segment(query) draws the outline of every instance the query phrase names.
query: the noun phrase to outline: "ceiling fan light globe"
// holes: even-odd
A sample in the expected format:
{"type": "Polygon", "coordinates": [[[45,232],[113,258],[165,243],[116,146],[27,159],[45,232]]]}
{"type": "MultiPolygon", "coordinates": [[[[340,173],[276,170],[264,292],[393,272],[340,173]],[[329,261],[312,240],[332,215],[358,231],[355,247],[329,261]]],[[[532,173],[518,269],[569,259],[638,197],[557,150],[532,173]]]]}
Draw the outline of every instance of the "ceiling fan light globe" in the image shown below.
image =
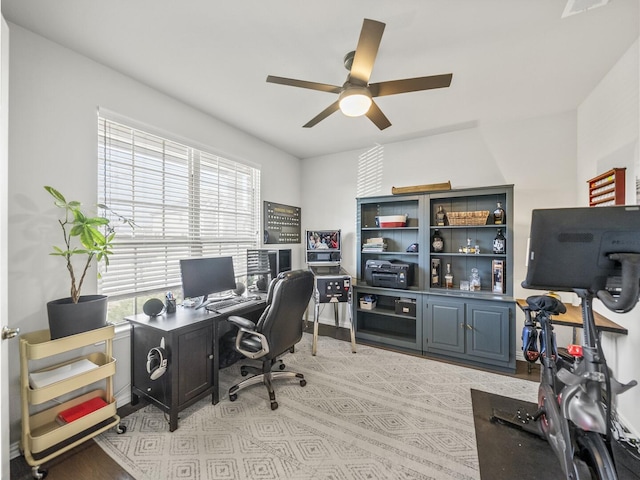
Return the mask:
{"type": "Polygon", "coordinates": [[[356,117],[361,116],[367,113],[372,103],[372,97],[366,89],[355,89],[353,90],[346,90],[341,93],[339,100],[339,105],[340,109],[345,116],[356,117]]]}

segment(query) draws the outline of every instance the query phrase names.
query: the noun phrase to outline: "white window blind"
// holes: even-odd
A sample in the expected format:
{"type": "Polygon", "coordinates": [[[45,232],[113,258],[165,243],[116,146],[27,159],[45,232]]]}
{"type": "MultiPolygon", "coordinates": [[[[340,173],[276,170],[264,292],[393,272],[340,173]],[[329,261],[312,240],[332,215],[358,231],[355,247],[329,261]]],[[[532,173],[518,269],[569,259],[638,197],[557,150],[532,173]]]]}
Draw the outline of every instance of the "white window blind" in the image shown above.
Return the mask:
{"type": "Polygon", "coordinates": [[[119,222],[111,213],[112,223],[117,229],[109,267],[100,266],[99,292],[112,297],[134,296],[141,293],[181,286],[179,259],[202,256],[233,256],[236,277],[246,273],[246,250],[258,247],[260,214],[260,169],[220,157],[165,138],[99,117],[98,134],[98,180],[99,202],[108,206],[112,211],[134,221],[135,229],[119,222]]]}

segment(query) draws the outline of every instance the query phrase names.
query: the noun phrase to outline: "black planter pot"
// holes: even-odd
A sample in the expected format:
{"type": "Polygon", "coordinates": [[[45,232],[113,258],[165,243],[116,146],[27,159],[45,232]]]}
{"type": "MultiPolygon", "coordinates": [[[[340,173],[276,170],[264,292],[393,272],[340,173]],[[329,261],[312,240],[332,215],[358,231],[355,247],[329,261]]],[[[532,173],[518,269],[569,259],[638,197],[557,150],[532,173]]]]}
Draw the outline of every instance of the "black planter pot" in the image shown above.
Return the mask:
{"type": "Polygon", "coordinates": [[[50,333],[52,340],[84,332],[106,326],[107,308],[107,303],[108,297],[104,295],[87,295],[81,296],[78,303],[74,304],[70,297],[56,300],[47,303],[47,307],[50,333]]]}

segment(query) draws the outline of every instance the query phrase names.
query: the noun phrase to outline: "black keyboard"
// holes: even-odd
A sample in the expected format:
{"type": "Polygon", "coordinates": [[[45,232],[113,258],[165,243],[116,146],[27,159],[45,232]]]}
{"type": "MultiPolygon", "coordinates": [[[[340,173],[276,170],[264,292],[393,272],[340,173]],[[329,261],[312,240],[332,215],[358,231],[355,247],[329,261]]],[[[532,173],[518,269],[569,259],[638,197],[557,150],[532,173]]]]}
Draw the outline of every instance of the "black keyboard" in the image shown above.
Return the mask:
{"type": "Polygon", "coordinates": [[[247,300],[246,298],[242,297],[238,297],[230,299],[212,302],[206,305],[206,310],[216,310],[228,307],[237,305],[247,300]]]}
{"type": "Polygon", "coordinates": [[[215,302],[208,304],[206,307],[207,310],[216,312],[221,313],[226,313],[233,310],[249,306],[255,305],[263,301],[261,300],[250,299],[245,297],[232,298],[232,299],[215,302]]]}

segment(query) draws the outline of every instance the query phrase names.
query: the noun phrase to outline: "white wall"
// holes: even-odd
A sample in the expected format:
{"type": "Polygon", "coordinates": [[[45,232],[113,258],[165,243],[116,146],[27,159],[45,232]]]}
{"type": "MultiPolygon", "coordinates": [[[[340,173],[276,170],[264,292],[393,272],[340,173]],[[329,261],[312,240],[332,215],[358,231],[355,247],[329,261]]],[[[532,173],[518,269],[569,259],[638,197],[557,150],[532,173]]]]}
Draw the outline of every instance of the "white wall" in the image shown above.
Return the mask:
{"type": "MultiPolygon", "coordinates": [[[[512,122],[477,125],[471,123],[469,128],[407,141],[383,145],[383,163],[378,190],[369,192],[369,196],[391,194],[391,187],[418,185],[451,181],[452,188],[476,187],[493,185],[514,184],[514,212],[506,212],[514,218],[514,277],[516,298],[531,295],[532,291],[524,291],[519,285],[525,274],[525,253],[532,207],[541,208],[555,206],[575,206],[576,145],[575,140],[576,125],[575,112],[567,112],[549,117],[524,119],[512,122]]],[[[303,196],[304,228],[341,228],[343,235],[343,266],[351,275],[356,275],[356,205],[359,156],[368,149],[303,160],[302,184],[315,186],[312,193],[303,196]]],[[[322,318],[323,323],[333,323],[328,310],[322,318]]],[[[520,331],[523,320],[519,311],[516,332],[520,331]]]]}
{"type": "MultiPolygon", "coordinates": [[[[635,183],[640,171],[638,167],[638,139],[640,135],[640,50],[637,40],[578,108],[578,168],[576,177],[579,187],[578,198],[581,205],[588,204],[587,180],[614,167],[626,167],[626,204],[637,204],[635,183]]],[[[639,306],[627,314],[617,314],[609,311],[597,300],[594,305],[595,310],[628,329],[629,334],[625,336],[608,333],[603,334],[602,343],[608,363],[619,381],[625,383],[633,379],[640,381],[637,352],[640,345],[640,310],[639,306]]],[[[635,434],[640,433],[640,411],[637,407],[640,402],[640,387],[636,387],[618,397],[618,410],[625,424],[633,428],[635,434]]]]}
{"type": "MultiPolygon", "coordinates": [[[[300,172],[299,160],[224,123],[15,25],[10,24],[10,90],[8,200],[9,217],[8,256],[8,312],[11,326],[26,332],[47,328],[46,301],[68,296],[67,274],[61,259],[49,256],[52,245],[59,244],[60,234],[56,223],[57,213],[43,185],[52,185],[69,197],[91,206],[97,200],[97,129],[96,110],[100,107],[210,147],[216,153],[262,166],[262,197],[272,201],[294,205],[301,205],[300,172]]],[[[18,343],[10,344],[10,399],[11,441],[17,441],[20,431],[18,343]]],[[[95,293],[96,283],[94,278],[83,288],[83,293],[95,293]]]]}
{"type": "MultiPolygon", "coordinates": [[[[391,187],[437,183],[450,180],[453,188],[507,184],[514,184],[514,212],[506,212],[514,216],[514,292],[516,299],[536,293],[519,286],[527,271],[524,265],[532,208],[588,206],[587,179],[614,167],[627,167],[627,203],[636,204],[635,178],[640,175],[638,147],[640,124],[640,84],[639,49],[637,41],[575,112],[509,122],[473,125],[466,129],[399,143],[384,145],[384,159],[379,188],[369,195],[391,194],[391,187]]],[[[356,231],[355,227],[358,166],[358,157],[368,149],[303,160],[303,184],[325,185],[326,192],[334,192],[330,201],[318,201],[319,195],[303,197],[304,221],[315,220],[307,228],[342,228],[344,240],[343,266],[352,274],[356,274],[356,231]]],[[[610,366],[621,381],[640,380],[636,353],[640,340],[640,307],[625,315],[613,314],[596,301],[595,310],[629,329],[629,336],[603,333],[603,346],[610,366]]],[[[619,397],[619,412],[625,424],[635,432],[640,432],[640,386],[619,397]]],[[[569,344],[572,329],[557,327],[556,331],[559,345],[569,344]]],[[[523,319],[519,311],[516,326],[517,352],[521,352],[519,338],[523,319]]],[[[573,301],[573,294],[562,294],[565,301],[573,301]]],[[[322,323],[332,323],[331,316],[325,315],[322,323]]]]}
{"type": "MultiPolygon", "coordinates": [[[[262,165],[262,199],[303,207],[303,228],[340,228],[343,232],[343,266],[354,274],[356,261],[355,228],[358,170],[358,157],[365,149],[299,161],[262,142],[177,101],[16,26],[11,24],[9,169],[9,317],[23,332],[46,328],[45,301],[66,295],[66,278],[57,259],[48,256],[50,246],[58,241],[58,233],[52,220],[53,208],[42,186],[49,183],[89,205],[96,199],[96,107],[104,108],[215,148],[220,153],[262,165]],[[77,179],[85,180],[86,184],[78,186],[77,179]]],[[[413,140],[384,145],[384,166],[376,195],[391,194],[391,187],[451,181],[453,188],[514,184],[514,235],[514,278],[516,298],[532,294],[518,286],[525,273],[524,261],[531,209],[558,206],[586,204],[586,180],[600,171],[600,163],[633,155],[631,166],[637,164],[638,110],[638,48],[637,43],[579,110],[546,117],[491,124],[468,123],[467,128],[413,140]],[[602,118],[601,109],[609,109],[619,125],[605,133],[603,125],[588,132],[586,121],[602,118]],[[629,95],[618,102],[621,87],[629,95]],[[594,132],[600,132],[603,138],[595,142],[594,132]]],[[[637,311],[615,320],[629,327],[630,337],[618,338],[609,359],[613,367],[622,370],[633,364],[632,345],[638,345],[637,311]]],[[[11,356],[11,437],[14,442],[20,433],[17,345],[12,346],[11,356]]],[[[640,387],[620,397],[623,414],[639,430],[640,418],[631,411],[640,397],[640,387]]],[[[300,265],[302,250],[294,246],[295,267],[300,265]]],[[[523,322],[520,315],[516,325],[517,339],[523,322]]],[[[633,377],[630,373],[618,374],[623,381],[633,377]]],[[[95,282],[87,287],[87,294],[95,289],[95,282]]]]}
{"type": "MultiPolygon", "coordinates": [[[[526,273],[525,256],[532,208],[588,206],[587,179],[614,167],[627,167],[627,203],[636,204],[635,178],[640,175],[638,147],[640,116],[639,48],[636,42],[575,112],[508,122],[476,125],[470,122],[470,128],[404,142],[384,145],[384,159],[380,187],[369,195],[391,195],[391,187],[437,183],[450,180],[453,188],[507,184],[514,184],[514,212],[506,212],[514,217],[514,294],[517,299],[536,293],[519,286],[526,273]]],[[[303,160],[303,184],[326,185],[326,191],[335,192],[330,201],[317,202],[318,196],[305,195],[303,199],[304,220],[314,219],[313,228],[342,228],[344,240],[344,267],[352,274],[356,274],[356,231],[355,227],[358,166],[358,156],[368,149],[303,160]]],[[[609,364],[620,381],[640,380],[636,350],[640,344],[640,307],[625,315],[610,312],[596,301],[596,310],[630,330],[628,337],[604,333],[603,345],[609,364]]],[[[618,397],[620,415],[624,423],[636,433],[640,431],[640,386],[618,397]]],[[[556,328],[559,346],[571,343],[571,328],[556,328]]],[[[520,334],[523,318],[519,310],[516,325],[517,351],[520,355],[520,334]]],[[[572,301],[576,296],[563,293],[563,300],[572,301]]],[[[332,323],[332,319],[326,314],[322,319],[323,323],[332,323]]]]}
{"type": "MultiPolygon", "coordinates": [[[[639,93],[638,41],[637,41],[576,111],[547,117],[523,119],[516,121],[476,125],[470,121],[469,128],[398,143],[384,145],[384,159],[379,188],[369,195],[391,195],[391,187],[437,183],[450,180],[453,188],[509,184],[514,184],[514,212],[507,212],[514,219],[514,294],[516,298],[524,298],[536,292],[522,289],[520,282],[526,276],[525,257],[532,208],[588,206],[587,180],[612,167],[627,167],[627,203],[636,203],[635,182],[638,174],[639,93]]],[[[324,186],[330,200],[318,201],[320,195],[305,195],[303,199],[304,222],[314,221],[304,228],[341,228],[343,232],[343,266],[352,274],[356,274],[356,204],[358,173],[358,157],[368,149],[303,160],[302,184],[324,186]]],[[[635,352],[640,344],[640,307],[625,315],[611,313],[596,302],[596,310],[629,329],[628,337],[604,333],[603,345],[610,365],[621,381],[640,380],[635,352]]],[[[619,397],[619,412],[625,424],[636,432],[640,432],[640,386],[619,397]]],[[[572,330],[568,328],[556,328],[559,346],[570,343],[572,330]]],[[[520,333],[523,321],[522,313],[518,311],[516,326],[517,351],[520,355],[520,333]]],[[[333,323],[327,311],[322,318],[323,323],[333,323]]],[[[573,301],[573,294],[562,294],[565,301],[573,301]]]]}

